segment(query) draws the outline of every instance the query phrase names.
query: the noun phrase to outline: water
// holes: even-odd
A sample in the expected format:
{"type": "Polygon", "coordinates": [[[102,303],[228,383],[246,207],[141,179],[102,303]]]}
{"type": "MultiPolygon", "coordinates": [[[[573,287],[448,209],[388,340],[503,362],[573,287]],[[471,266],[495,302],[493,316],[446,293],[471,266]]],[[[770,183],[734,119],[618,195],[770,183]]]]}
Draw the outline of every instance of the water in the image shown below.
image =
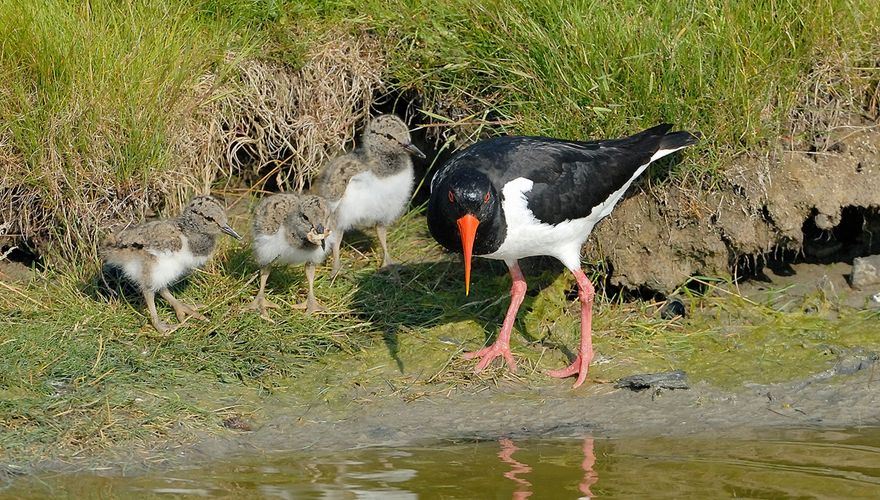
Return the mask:
{"type": "Polygon", "coordinates": [[[18,479],[0,490],[0,498],[183,498],[188,497],[374,499],[457,498],[543,499],[548,498],[788,498],[792,497],[851,498],[880,498],[880,429],[828,431],[793,430],[769,432],[745,439],[696,437],[601,439],[502,439],[482,442],[440,443],[431,447],[368,448],[337,453],[298,453],[253,457],[206,466],[122,476],[85,472],[74,474],[46,474],[18,479]]]}

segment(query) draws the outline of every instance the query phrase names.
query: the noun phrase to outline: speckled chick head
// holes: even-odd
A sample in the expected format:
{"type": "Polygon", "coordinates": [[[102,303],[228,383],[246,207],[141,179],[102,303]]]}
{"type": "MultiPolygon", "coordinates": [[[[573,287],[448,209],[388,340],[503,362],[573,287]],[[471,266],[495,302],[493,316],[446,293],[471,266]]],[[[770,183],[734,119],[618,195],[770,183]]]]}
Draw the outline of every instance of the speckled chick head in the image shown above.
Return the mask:
{"type": "Polygon", "coordinates": [[[241,236],[237,233],[229,226],[225,209],[221,202],[215,198],[210,196],[197,196],[191,200],[184,210],[181,216],[181,225],[188,230],[199,233],[213,236],[222,233],[228,234],[241,241],[241,236]]]}
{"type": "Polygon", "coordinates": [[[376,116],[368,125],[364,132],[363,139],[364,147],[371,153],[375,155],[389,156],[409,154],[422,158],[426,157],[419,149],[412,144],[408,127],[398,116],[390,114],[376,116]]]}
{"type": "Polygon", "coordinates": [[[292,210],[285,221],[288,233],[299,240],[300,244],[304,246],[309,244],[324,247],[324,240],[331,234],[331,211],[323,197],[311,195],[305,195],[300,200],[299,210],[292,210]]]}

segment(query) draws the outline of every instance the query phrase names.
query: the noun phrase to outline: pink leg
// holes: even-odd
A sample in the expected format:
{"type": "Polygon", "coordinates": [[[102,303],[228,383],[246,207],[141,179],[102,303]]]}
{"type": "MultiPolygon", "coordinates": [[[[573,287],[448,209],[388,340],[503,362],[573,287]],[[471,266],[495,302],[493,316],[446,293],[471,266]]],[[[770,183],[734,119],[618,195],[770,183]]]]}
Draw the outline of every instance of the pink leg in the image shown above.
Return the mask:
{"type": "Polygon", "coordinates": [[[581,269],[575,269],[573,273],[577,281],[581,306],[581,339],[579,351],[576,358],[572,364],[566,368],[558,370],[552,370],[547,373],[552,377],[563,378],[578,374],[578,377],[573,387],[577,388],[585,381],[590,363],[593,357],[591,329],[592,306],[594,294],[594,287],[581,269]]]}
{"type": "Polygon", "coordinates": [[[512,355],[509,344],[511,334],[518,310],[525,296],[527,286],[517,261],[507,262],[513,282],[511,289],[511,302],[496,341],[490,346],[477,351],[463,354],[465,359],[482,358],[475,369],[477,373],[484,369],[499,355],[505,360],[511,372],[516,372],[516,363],[512,355]]]}

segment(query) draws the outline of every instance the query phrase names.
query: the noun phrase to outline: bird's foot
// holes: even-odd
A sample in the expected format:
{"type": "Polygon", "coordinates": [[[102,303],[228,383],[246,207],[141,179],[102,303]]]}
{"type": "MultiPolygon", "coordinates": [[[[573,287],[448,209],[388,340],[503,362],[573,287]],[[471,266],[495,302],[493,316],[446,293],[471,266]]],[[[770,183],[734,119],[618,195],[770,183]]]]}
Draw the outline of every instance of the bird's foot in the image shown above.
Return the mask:
{"type": "Polygon", "coordinates": [[[170,335],[178,326],[178,325],[173,326],[166,323],[160,320],[156,320],[151,322],[152,326],[156,329],[161,336],[166,337],[170,335]]]}
{"type": "Polygon", "coordinates": [[[388,261],[391,263],[385,263],[381,268],[380,266],[379,272],[387,275],[389,279],[393,281],[398,283],[401,281],[399,272],[400,264],[394,261],[388,261]]]}
{"type": "Polygon", "coordinates": [[[382,270],[390,268],[398,264],[395,260],[390,257],[389,257],[387,253],[386,252],[383,258],[383,262],[381,268],[382,270]]]}
{"type": "Polygon", "coordinates": [[[269,315],[267,309],[278,309],[280,306],[266,299],[264,295],[259,295],[244,309],[251,311],[258,312],[261,318],[273,323],[274,322],[269,315]]]}
{"type": "Polygon", "coordinates": [[[292,309],[304,310],[306,314],[311,314],[317,312],[323,312],[327,309],[316,300],[312,299],[310,300],[308,299],[302,302],[292,305],[292,309]]]}
{"type": "Polygon", "coordinates": [[[206,317],[198,312],[198,309],[206,307],[201,304],[190,305],[182,303],[180,303],[173,306],[178,321],[183,322],[189,316],[201,321],[209,321],[206,317]]]}
{"type": "Polygon", "coordinates": [[[566,368],[555,370],[550,370],[546,373],[551,377],[560,378],[565,378],[577,374],[578,376],[572,388],[577,388],[585,381],[592,356],[583,356],[579,353],[574,361],[566,368]]]}
{"type": "Polygon", "coordinates": [[[463,356],[466,359],[482,358],[475,368],[475,373],[479,373],[484,369],[498,356],[502,356],[506,363],[511,373],[516,373],[516,364],[511,351],[509,345],[501,346],[496,342],[490,346],[477,351],[464,353],[463,356]]]}

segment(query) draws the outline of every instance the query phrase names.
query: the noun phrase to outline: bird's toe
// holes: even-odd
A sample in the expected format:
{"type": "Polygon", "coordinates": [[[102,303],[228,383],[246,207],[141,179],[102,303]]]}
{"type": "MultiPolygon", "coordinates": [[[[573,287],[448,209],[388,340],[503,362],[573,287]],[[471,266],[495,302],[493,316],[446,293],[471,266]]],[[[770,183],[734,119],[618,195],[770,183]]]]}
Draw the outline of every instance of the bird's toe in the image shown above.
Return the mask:
{"type": "Polygon", "coordinates": [[[198,320],[203,321],[208,321],[207,317],[198,312],[199,305],[193,305],[181,304],[181,306],[175,309],[175,313],[177,317],[178,321],[183,322],[187,317],[191,317],[198,320]]]}
{"type": "Polygon", "coordinates": [[[547,371],[547,375],[556,378],[566,378],[577,374],[577,378],[572,388],[576,388],[583,384],[587,377],[590,359],[579,354],[574,361],[567,367],[560,369],[547,371]]]}
{"type": "Polygon", "coordinates": [[[305,312],[309,314],[326,311],[326,309],[323,305],[316,301],[310,301],[307,305],[305,312]]]}
{"type": "Polygon", "coordinates": [[[176,327],[174,327],[162,321],[153,322],[153,326],[161,336],[168,336],[173,332],[176,327]]]}
{"type": "Polygon", "coordinates": [[[474,369],[476,374],[488,367],[494,359],[500,356],[503,358],[511,373],[516,373],[517,367],[515,360],[509,348],[503,348],[493,345],[477,351],[464,353],[463,356],[466,359],[470,359],[481,358],[474,369]]]}
{"type": "Polygon", "coordinates": [[[307,314],[325,311],[327,309],[316,300],[308,300],[292,305],[291,307],[297,310],[303,310],[307,314]]]}

